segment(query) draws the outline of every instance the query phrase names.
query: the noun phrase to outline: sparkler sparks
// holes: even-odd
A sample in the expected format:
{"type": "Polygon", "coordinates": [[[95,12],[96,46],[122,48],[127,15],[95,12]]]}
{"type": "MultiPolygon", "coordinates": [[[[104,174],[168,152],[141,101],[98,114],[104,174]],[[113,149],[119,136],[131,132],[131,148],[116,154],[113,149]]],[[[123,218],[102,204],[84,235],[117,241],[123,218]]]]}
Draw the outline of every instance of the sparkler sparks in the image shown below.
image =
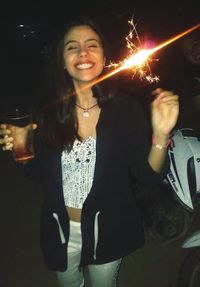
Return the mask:
{"type": "Polygon", "coordinates": [[[162,43],[154,48],[150,49],[142,49],[140,40],[136,30],[136,26],[134,25],[133,20],[128,22],[132,27],[129,33],[125,38],[127,44],[126,45],[129,51],[129,56],[122,61],[118,63],[112,63],[106,67],[114,67],[115,69],[109,73],[103,76],[96,80],[94,84],[96,84],[122,71],[126,69],[130,69],[135,74],[139,74],[139,79],[145,79],[151,83],[155,81],[159,81],[158,77],[152,75],[149,63],[153,61],[151,57],[154,53],[184,36],[189,33],[195,30],[200,28],[200,23],[171,38],[162,43]],[[133,39],[135,37],[139,44],[139,48],[134,44],[133,39]]]}
{"type": "Polygon", "coordinates": [[[117,64],[116,63],[112,63],[107,67],[113,67],[117,68],[118,66],[117,72],[118,72],[125,69],[130,69],[133,73],[133,78],[136,74],[139,75],[140,80],[141,79],[145,79],[150,82],[158,81],[160,79],[156,76],[153,76],[153,75],[150,68],[149,62],[153,61],[151,57],[152,53],[151,49],[142,49],[142,44],[140,40],[140,38],[136,29],[136,25],[134,23],[133,19],[132,19],[128,21],[128,22],[131,27],[131,28],[128,34],[125,38],[126,42],[126,48],[127,46],[129,52],[129,56],[122,61],[117,64]],[[135,44],[135,40],[137,40],[138,45],[135,44]]]}

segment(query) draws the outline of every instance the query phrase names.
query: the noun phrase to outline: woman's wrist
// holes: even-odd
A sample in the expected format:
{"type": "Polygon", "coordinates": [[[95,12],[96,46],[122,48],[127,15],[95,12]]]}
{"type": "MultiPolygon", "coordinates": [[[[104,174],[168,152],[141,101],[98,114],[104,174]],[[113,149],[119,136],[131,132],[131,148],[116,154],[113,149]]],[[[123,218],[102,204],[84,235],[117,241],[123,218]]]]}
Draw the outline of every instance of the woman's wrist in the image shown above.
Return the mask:
{"type": "Polygon", "coordinates": [[[152,137],[152,145],[158,149],[167,149],[167,148],[171,143],[170,135],[159,135],[153,134],[152,137]]]}

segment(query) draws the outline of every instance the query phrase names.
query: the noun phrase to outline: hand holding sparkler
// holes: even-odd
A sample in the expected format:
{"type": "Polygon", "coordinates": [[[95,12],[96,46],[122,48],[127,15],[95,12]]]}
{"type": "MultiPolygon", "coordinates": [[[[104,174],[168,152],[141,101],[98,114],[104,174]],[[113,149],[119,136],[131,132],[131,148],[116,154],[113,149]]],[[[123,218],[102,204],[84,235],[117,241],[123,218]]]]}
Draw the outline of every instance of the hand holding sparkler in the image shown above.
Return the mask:
{"type": "Polygon", "coordinates": [[[155,97],[151,105],[151,121],[153,133],[152,142],[152,146],[149,154],[148,159],[150,165],[154,171],[159,172],[162,170],[163,163],[164,163],[168,145],[170,141],[169,140],[170,134],[172,130],[175,126],[179,113],[179,105],[178,96],[173,93],[173,92],[165,90],[159,88],[155,90],[154,89],[153,94],[155,97]]]}
{"type": "Polygon", "coordinates": [[[155,89],[152,94],[156,97],[155,98],[151,105],[151,121],[152,125],[153,133],[157,140],[158,140],[159,137],[164,138],[169,137],[169,136],[177,121],[177,120],[179,113],[179,103],[178,96],[173,93],[174,92],[164,90],[160,88],[155,89]]]}

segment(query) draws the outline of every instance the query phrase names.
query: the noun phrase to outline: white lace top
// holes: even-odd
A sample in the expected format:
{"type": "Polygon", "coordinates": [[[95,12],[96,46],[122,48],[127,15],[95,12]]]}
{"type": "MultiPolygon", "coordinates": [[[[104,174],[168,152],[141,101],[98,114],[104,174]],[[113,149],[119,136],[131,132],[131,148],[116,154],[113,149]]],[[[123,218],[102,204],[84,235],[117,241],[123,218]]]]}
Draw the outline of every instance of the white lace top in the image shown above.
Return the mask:
{"type": "Polygon", "coordinates": [[[66,150],[62,152],[62,176],[65,205],[69,207],[78,208],[82,208],[84,202],[89,193],[92,186],[93,181],[95,164],[96,158],[96,141],[93,137],[89,137],[88,139],[82,142],[76,139],[72,149],[69,154],[66,150]]]}

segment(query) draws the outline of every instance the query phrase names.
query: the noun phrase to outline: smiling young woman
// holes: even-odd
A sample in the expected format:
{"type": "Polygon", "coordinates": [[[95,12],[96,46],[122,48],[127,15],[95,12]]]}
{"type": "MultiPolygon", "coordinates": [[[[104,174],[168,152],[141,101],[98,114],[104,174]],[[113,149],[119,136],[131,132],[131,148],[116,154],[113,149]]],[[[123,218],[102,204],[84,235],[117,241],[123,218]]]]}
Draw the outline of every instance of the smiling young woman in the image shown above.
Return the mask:
{"type": "MultiPolygon", "coordinates": [[[[113,91],[108,81],[99,85],[94,85],[94,81],[103,74],[106,55],[105,42],[101,32],[95,23],[87,18],[81,17],[69,23],[57,44],[49,68],[49,73],[44,100],[37,113],[37,128],[35,134],[35,158],[22,167],[26,175],[42,183],[44,187],[44,201],[41,217],[41,245],[45,261],[48,267],[56,272],[61,286],[68,287],[81,287],[85,284],[92,287],[115,287],[121,259],[144,244],[144,234],[142,220],[135,199],[134,188],[137,184],[151,186],[160,183],[168,171],[167,146],[171,131],[175,126],[178,115],[178,96],[169,91],[159,88],[153,91],[155,99],[151,105],[151,123],[149,124],[142,108],[132,95],[127,95],[121,90],[113,91]]],[[[10,138],[7,126],[3,125],[0,130],[4,150],[12,148],[12,142],[10,138]]]]}

